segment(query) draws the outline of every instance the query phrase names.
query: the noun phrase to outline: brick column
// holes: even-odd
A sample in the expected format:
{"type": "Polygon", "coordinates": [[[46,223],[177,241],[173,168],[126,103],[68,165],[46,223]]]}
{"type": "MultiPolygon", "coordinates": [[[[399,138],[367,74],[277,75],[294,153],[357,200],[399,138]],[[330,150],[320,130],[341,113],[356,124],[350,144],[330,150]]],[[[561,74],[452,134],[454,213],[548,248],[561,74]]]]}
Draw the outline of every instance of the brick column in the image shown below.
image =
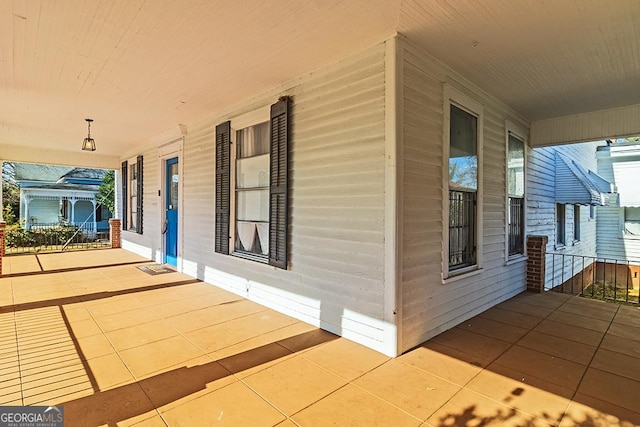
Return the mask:
{"type": "Polygon", "coordinates": [[[3,258],[5,255],[5,236],[6,222],[2,221],[0,221],[0,276],[2,276],[2,264],[3,258]]]}
{"type": "Polygon", "coordinates": [[[121,248],[121,219],[109,218],[110,234],[110,240],[112,248],[121,248]]]}
{"type": "Polygon", "coordinates": [[[546,246],[548,242],[548,237],[531,235],[527,239],[527,254],[528,258],[526,272],[526,283],[528,291],[537,292],[544,292],[546,261],[546,246]]]}

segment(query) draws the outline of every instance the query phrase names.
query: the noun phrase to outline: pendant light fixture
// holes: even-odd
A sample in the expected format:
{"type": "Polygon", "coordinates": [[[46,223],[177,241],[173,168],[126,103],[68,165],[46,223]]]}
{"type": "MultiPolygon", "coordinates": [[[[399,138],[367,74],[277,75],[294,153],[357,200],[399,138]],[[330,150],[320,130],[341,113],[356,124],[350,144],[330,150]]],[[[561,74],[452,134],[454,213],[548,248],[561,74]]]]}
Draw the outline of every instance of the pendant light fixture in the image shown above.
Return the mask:
{"type": "Polygon", "coordinates": [[[87,121],[88,125],[88,135],[84,140],[82,146],[82,150],[87,151],[95,151],[96,149],[95,141],[92,137],[91,139],[90,131],[91,121],[92,123],[93,119],[84,119],[87,121]]]}

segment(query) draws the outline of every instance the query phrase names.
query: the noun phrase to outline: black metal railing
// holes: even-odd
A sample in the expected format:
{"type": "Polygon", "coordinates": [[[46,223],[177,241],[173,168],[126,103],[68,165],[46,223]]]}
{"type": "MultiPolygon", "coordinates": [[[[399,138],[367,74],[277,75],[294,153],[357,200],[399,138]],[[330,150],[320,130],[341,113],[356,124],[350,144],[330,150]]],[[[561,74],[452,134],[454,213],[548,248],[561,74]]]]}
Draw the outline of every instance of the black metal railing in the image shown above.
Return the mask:
{"type": "Polygon", "coordinates": [[[6,254],[46,252],[110,247],[109,230],[94,229],[92,223],[77,225],[55,223],[45,224],[40,223],[36,224],[30,224],[28,229],[21,227],[7,227],[5,234],[6,254]]]}
{"type": "Polygon", "coordinates": [[[467,191],[449,190],[449,269],[453,270],[476,264],[476,193],[467,191]]]}
{"type": "Polygon", "coordinates": [[[547,253],[545,290],[575,294],[590,298],[629,304],[640,304],[639,298],[640,274],[640,263],[633,263],[627,260],[622,260],[589,256],[554,253],[547,253]]]}
{"type": "Polygon", "coordinates": [[[508,237],[509,251],[509,256],[524,253],[524,198],[520,197],[509,197],[508,201],[509,203],[508,237]]]}

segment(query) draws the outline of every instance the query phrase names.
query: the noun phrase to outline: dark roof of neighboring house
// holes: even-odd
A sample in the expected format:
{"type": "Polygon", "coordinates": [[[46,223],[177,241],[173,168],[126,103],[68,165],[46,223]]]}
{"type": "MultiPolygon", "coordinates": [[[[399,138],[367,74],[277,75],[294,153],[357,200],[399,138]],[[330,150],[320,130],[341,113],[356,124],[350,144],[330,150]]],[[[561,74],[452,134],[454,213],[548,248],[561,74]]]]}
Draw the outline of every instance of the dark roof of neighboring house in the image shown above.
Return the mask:
{"type": "Polygon", "coordinates": [[[55,182],[62,176],[73,170],[73,167],[63,166],[58,166],[38,164],[19,163],[15,163],[15,181],[32,181],[55,182]]]}
{"type": "MultiPolygon", "coordinates": [[[[62,184],[70,184],[69,181],[74,180],[95,180],[97,185],[102,181],[107,172],[107,170],[78,167],[60,166],[37,164],[19,163],[15,163],[15,181],[25,181],[62,184]]],[[[47,187],[50,188],[65,188],[63,187],[47,187]]]]}
{"type": "Polygon", "coordinates": [[[76,167],[71,170],[60,177],[56,182],[59,183],[64,183],[71,179],[87,179],[99,181],[103,181],[102,180],[108,171],[101,169],[97,169],[76,167]]]}

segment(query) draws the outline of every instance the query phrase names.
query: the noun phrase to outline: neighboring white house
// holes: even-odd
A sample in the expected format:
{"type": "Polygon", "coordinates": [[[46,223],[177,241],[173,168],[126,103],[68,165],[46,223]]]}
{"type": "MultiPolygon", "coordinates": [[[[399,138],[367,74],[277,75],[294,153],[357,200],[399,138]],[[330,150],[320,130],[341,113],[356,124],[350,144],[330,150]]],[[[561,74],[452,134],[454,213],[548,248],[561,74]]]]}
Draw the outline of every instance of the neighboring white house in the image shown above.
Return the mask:
{"type": "Polygon", "coordinates": [[[598,209],[597,233],[598,257],[610,259],[640,265],[640,144],[636,142],[627,142],[622,138],[597,148],[598,174],[616,184],[618,191],[618,198],[612,198],[610,205],[598,209]]]}
{"type": "Polygon", "coordinates": [[[84,225],[87,230],[95,232],[104,229],[108,229],[108,220],[111,216],[108,210],[99,204],[96,198],[97,192],[106,172],[105,170],[35,164],[15,163],[15,179],[20,188],[20,209],[19,216],[20,222],[27,230],[34,226],[47,226],[63,224],[84,225]]]}
{"type": "Polygon", "coordinates": [[[527,233],[548,236],[545,289],[549,289],[560,285],[593,263],[596,259],[598,253],[596,236],[597,220],[600,210],[609,203],[615,187],[605,179],[597,174],[596,150],[603,141],[531,149],[528,161],[527,180],[527,233]]]}

